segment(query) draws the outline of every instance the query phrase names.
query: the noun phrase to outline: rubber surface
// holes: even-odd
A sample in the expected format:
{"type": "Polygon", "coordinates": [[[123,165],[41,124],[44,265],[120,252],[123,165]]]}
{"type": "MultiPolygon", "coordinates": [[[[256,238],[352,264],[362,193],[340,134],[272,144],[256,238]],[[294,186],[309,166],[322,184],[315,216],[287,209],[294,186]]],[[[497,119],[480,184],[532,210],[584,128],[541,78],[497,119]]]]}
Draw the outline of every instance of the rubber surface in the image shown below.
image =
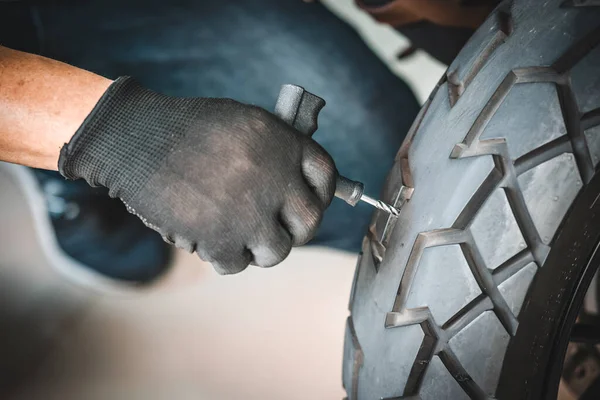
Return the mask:
{"type": "Polygon", "coordinates": [[[594,178],[600,156],[600,8],[597,1],[517,0],[502,3],[467,43],[421,111],[402,146],[382,194],[382,200],[403,207],[397,220],[376,211],[364,245],[351,294],[344,352],[343,381],[349,399],[495,399],[509,341],[519,335],[519,312],[528,299],[528,290],[539,269],[543,267],[573,203],[579,192],[594,178]]]}

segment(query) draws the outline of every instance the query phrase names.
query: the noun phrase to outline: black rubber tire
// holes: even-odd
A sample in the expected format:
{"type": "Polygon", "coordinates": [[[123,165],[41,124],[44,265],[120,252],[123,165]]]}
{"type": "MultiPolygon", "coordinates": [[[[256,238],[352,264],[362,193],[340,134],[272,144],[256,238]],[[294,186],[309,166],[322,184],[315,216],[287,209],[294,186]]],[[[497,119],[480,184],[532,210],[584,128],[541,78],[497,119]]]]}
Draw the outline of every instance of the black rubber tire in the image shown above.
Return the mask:
{"type": "Polygon", "coordinates": [[[545,380],[545,363],[552,361],[552,344],[581,280],[572,277],[583,269],[600,235],[581,221],[595,221],[600,181],[597,167],[600,156],[600,0],[518,0],[502,3],[467,43],[421,111],[402,146],[382,194],[383,200],[403,207],[397,219],[376,211],[356,269],[345,336],[343,381],[349,400],[399,399],[438,399],[539,398],[541,390],[530,386],[545,380]],[[573,267],[558,262],[568,252],[573,267]],[[574,238],[578,228],[582,237],[574,238]]]}

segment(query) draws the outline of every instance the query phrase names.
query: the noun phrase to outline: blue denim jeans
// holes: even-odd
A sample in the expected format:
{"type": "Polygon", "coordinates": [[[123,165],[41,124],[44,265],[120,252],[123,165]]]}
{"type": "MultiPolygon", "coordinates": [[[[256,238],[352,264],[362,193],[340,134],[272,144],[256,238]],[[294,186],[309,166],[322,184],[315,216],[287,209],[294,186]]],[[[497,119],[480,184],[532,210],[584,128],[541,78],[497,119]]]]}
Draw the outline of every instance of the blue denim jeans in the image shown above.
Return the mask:
{"type": "MultiPolygon", "coordinates": [[[[319,3],[306,3],[300,0],[98,0],[80,1],[39,1],[26,6],[35,32],[35,52],[113,78],[124,75],[133,76],[151,89],[174,96],[228,97],[272,110],[280,87],[284,83],[298,84],[328,101],[319,118],[319,129],[313,137],[332,155],[341,174],[364,183],[368,194],[378,196],[396,152],[419,108],[411,90],[384,65],[364,43],[353,29],[337,18],[319,3]]],[[[354,208],[335,198],[326,213],[318,234],[312,243],[357,252],[373,210],[361,203],[354,208]]],[[[0,23],[12,24],[11,35],[17,35],[27,25],[3,20],[0,13],[0,23]]]]}

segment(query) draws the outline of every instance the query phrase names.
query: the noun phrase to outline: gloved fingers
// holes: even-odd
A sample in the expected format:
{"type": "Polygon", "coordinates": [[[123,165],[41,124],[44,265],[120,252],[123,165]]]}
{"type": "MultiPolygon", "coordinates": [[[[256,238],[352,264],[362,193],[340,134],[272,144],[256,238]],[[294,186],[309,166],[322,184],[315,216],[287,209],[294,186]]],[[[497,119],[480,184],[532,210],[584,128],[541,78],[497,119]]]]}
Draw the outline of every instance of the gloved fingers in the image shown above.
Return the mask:
{"type": "Polygon", "coordinates": [[[337,170],[331,156],[319,145],[315,142],[311,140],[304,148],[302,163],[302,172],[307,183],[322,203],[324,209],[329,206],[335,193],[336,185],[337,170]]]}
{"type": "Polygon", "coordinates": [[[254,235],[252,240],[248,247],[253,255],[253,259],[252,264],[263,268],[275,266],[284,260],[289,254],[292,248],[292,239],[290,233],[278,222],[274,222],[271,226],[263,230],[261,233],[254,235]]]}
{"type": "Polygon", "coordinates": [[[217,255],[209,257],[209,260],[218,274],[224,275],[235,274],[241,272],[246,269],[248,265],[252,262],[253,257],[251,252],[246,248],[241,250],[235,251],[234,250],[224,251],[217,255]]]}
{"type": "Polygon", "coordinates": [[[315,235],[321,221],[324,208],[319,199],[312,193],[308,187],[305,187],[303,191],[299,191],[296,195],[289,196],[281,211],[280,218],[282,224],[287,230],[291,234],[293,246],[299,246],[305,244],[315,235]]]}

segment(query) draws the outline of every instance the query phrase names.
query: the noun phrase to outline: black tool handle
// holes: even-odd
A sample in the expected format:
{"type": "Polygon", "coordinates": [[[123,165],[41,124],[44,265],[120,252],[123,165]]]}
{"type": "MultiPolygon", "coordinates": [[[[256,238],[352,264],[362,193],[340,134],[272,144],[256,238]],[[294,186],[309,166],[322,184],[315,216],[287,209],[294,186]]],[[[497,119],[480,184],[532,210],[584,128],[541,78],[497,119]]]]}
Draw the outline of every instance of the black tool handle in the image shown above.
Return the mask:
{"type": "Polygon", "coordinates": [[[323,99],[307,91],[302,87],[290,84],[284,84],[281,88],[275,107],[275,112],[273,113],[305,135],[311,136],[317,130],[318,126],[317,122],[319,113],[326,103],[323,99]]]}
{"type": "MultiPolygon", "coordinates": [[[[311,137],[318,127],[317,121],[319,113],[325,105],[325,101],[321,98],[307,91],[303,88],[299,86],[290,84],[284,84],[281,89],[273,113],[302,133],[311,137]]],[[[364,184],[338,175],[336,182],[336,191],[335,196],[343,200],[354,207],[362,196],[364,189],[364,184]]]]}

